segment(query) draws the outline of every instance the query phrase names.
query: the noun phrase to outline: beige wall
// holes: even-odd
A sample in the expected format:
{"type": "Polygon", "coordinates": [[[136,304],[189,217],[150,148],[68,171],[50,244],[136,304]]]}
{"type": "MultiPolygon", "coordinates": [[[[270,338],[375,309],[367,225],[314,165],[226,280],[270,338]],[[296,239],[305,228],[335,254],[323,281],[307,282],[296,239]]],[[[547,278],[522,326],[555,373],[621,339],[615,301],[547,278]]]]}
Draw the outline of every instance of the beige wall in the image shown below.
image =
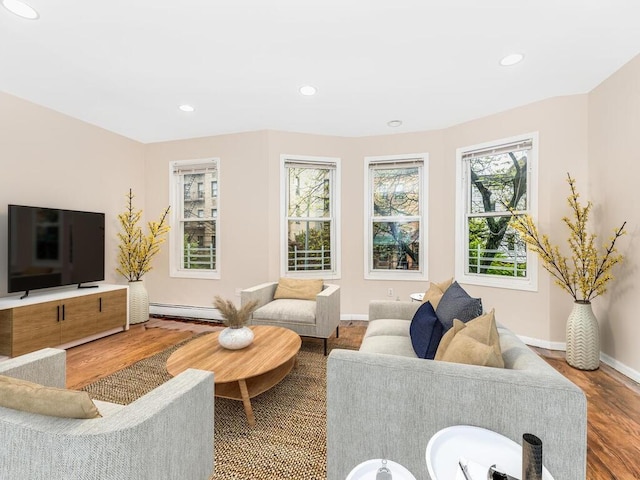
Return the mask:
{"type": "Polygon", "coordinates": [[[125,195],[130,187],[134,189],[140,207],[144,206],[144,145],[7,94],[0,93],[0,167],[2,172],[0,194],[0,273],[0,292],[6,292],[7,207],[8,203],[103,212],[106,216],[106,281],[110,283],[127,283],[116,276],[115,270],[117,249],[116,234],[118,230],[117,215],[125,206],[125,195]]]}
{"type": "Polygon", "coordinates": [[[594,207],[593,214],[601,243],[612,237],[613,229],[626,220],[628,234],[623,237],[618,250],[627,256],[624,264],[614,272],[615,278],[606,294],[594,301],[593,306],[601,326],[602,352],[618,362],[640,372],[640,322],[638,318],[638,300],[640,294],[640,234],[638,223],[638,203],[640,171],[640,151],[637,146],[640,135],[640,57],[639,55],[589,94],[589,176],[594,207]]]}
{"type": "MultiPolygon", "coordinates": [[[[562,227],[559,215],[550,215],[552,208],[565,205],[566,192],[565,175],[568,170],[586,185],[587,171],[587,97],[582,95],[552,99],[440,131],[358,138],[346,138],[272,131],[245,133],[148,145],[146,150],[147,212],[160,212],[167,202],[168,166],[171,160],[213,157],[221,158],[221,194],[222,278],[218,280],[190,280],[168,278],[168,251],[164,250],[154,272],[147,279],[151,301],[164,304],[210,306],[214,294],[233,297],[236,289],[279,278],[280,259],[280,154],[340,157],[342,166],[341,215],[342,274],[340,279],[343,316],[366,317],[369,300],[376,298],[386,299],[388,287],[394,289],[394,298],[408,299],[410,293],[424,291],[427,282],[405,281],[376,281],[363,279],[364,209],[364,156],[429,152],[429,227],[428,254],[430,278],[438,280],[454,275],[455,151],[459,147],[535,131],[540,133],[540,224],[552,233],[562,227]]],[[[572,303],[566,296],[555,295],[546,273],[541,271],[539,292],[524,292],[467,286],[471,293],[482,297],[487,308],[495,307],[499,320],[525,336],[555,342],[564,342],[564,324],[572,303]]]]}
{"type": "MultiPolygon", "coordinates": [[[[220,157],[221,280],[192,280],[169,278],[168,250],[165,246],[145,280],[152,303],[211,307],[215,293],[238,300],[236,290],[279,277],[280,199],[280,154],[291,154],[340,157],[342,162],[342,207],[341,211],[342,277],[342,314],[354,318],[365,317],[369,299],[385,299],[388,287],[401,299],[426,288],[426,282],[398,282],[363,280],[364,156],[428,152],[429,156],[429,224],[428,255],[430,279],[439,280],[454,274],[455,154],[457,148],[529,132],[539,132],[539,224],[559,244],[567,237],[561,218],[566,212],[566,172],[576,177],[581,194],[595,201],[594,217],[604,237],[621,219],[629,219],[628,234],[619,245],[628,258],[610,292],[595,302],[596,313],[601,320],[604,352],[635,372],[640,371],[640,357],[635,348],[640,326],[635,319],[638,269],[637,232],[633,199],[640,162],[634,141],[640,128],[640,61],[638,57],[589,94],[549,99],[439,131],[357,138],[348,138],[270,131],[253,132],[143,145],[6,94],[0,94],[0,145],[3,170],[0,210],[5,219],[8,202],[102,211],[107,214],[107,282],[125,283],[115,275],[117,216],[124,208],[124,195],[130,186],[137,195],[136,201],[148,218],[155,218],[169,202],[169,161],[220,157]]],[[[474,295],[482,297],[485,308],[496,308],[498,319],[522,335],[551,343],[564,341],[565,320],[571,308],[571,299],[551,282],[548,274],[540,268],[538,292],[530,292],[465,286],[474,295]]],[[[6,248],[6,228],[0,228],[0,251],[6,248]]],[[[6,279],[0,276],[0,291],[6,291],[6,279]]],[[[6,258],[0,255],[0,264],[6,272],[6,258]]]]}

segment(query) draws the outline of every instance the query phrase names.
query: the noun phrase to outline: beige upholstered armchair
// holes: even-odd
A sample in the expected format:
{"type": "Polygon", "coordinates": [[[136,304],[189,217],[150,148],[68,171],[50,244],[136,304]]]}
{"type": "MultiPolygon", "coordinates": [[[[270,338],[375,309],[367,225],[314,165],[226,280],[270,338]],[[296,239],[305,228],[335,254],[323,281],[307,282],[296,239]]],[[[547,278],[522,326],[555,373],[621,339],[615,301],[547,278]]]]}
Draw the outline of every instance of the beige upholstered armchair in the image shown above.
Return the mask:
{"type": "Polygon", "coordinates": [[[274,298],[279,282],[268,282],[241,291],[241,306],[255,300],[259,303],[257,308],[251,316],[250,321],[251,325],[270,325],[288,328],[303,336],[319,338],[324,339],[324,353],[327,354],[327,340],[334,331],[339,335],[340,309],[340,290],[339,285],[323,284],[320,292],[315,295],[315,300],[292,298],[274,298]]]}

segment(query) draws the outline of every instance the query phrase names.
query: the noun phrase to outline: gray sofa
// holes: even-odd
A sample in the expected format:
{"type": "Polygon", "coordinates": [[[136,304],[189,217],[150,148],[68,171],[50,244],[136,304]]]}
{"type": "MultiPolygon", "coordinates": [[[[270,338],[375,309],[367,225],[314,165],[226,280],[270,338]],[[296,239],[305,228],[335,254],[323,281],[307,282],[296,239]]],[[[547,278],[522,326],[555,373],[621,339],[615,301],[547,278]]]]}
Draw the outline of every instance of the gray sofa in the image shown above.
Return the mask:
{"type": "MultiPolygon", "coordinates": [[[[214,373],[189,369],[129,405],[125,406],[95,401],[103,418],[87,419],[73,419],[52,417],[0,407],[0,478],[12,479],[105,480],[206,480],[212,475],[214,466],[213,446],[214,392],[214,373]]],[[[66,351],[48,348],[0,362],[0,374],[52,387],[65,388],[66,351]]]]}
{"type": "Polygon", "coordinates": [[[502,369],[418,359],[413,351],[409,335],[410,320],[420,304],[416,302],[393,302],[377,301],[370,304],[368,328],[359,351],[334,349],[329,356],[327,368],[327,471],[329,480],[343,480],[356,465],[373,458],[387,458],[406,466],[418,480],[429,479],[425,458],[425,451],[430,438],[441,429],[455,425],[473,425],[493,430],[521,444],[522,433],[533,433],[542,439],[545,465],[556,480],[584,480],[586,476],[586,455],[587,409],[585,396],[581,390],[550,366],[506,328],[498,326],[501,347],[506,369],[502,369]]]}

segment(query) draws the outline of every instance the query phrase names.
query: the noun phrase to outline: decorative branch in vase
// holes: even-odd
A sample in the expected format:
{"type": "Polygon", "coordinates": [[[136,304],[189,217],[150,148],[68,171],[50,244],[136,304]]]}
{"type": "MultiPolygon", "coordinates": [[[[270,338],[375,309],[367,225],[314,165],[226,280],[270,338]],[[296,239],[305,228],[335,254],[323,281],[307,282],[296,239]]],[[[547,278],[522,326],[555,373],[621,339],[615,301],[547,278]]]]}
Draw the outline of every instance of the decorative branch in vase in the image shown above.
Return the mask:
{"type": "Polygon", "coordinates": [[[588,202],[584,207],[580,203],[575,181],[568,173],[567,180],[570,187],[568,202],[573,214],[572,218],[566,217],[561,218],[570,231],[568,241],[571,252],[570,259],[561,253],[559,247],[551,244],[548,236],[540,233],[530,215],[517,215],[511,210],[513,216],[511,224],[533,251],[538,254],[544,267],[555,279],[557,285],[572,296],[574,300],[574,308],[567,322],[567,362],[574,367],[586,370],[593,370],[599,367],[600,348],[599,343],[599,327],[591,308],[591,300],[606,292],[607,285],[613,278],[611,271],[614,266],[623,261],[623,255],[616,251],[616,242],[625,232],[626,221],[616,229],[601,253],[596,245],[596,235],[588,232],[588,224],[592,203],[588,202]]]}
{"type": "Polygon", "coordinates": [[[148,296],[141,281],[143,276],[152,269],[151,260],[160,252],[160,246],[169,230],[168,217],[170,206],[166,208],[158,221],[147,221],[148,234],[144,233],[139,223],[142,216],[142,210],[136,209],[133,205],[134,196],[130,188],[127,197],[127,204],[126,211],[118,216],[121,228],[118,237],[120,241],[118,248],[118,265],[116,271],[125,277],[129,282],[130,289],[129,294],[130,302],[129,317],[132,324],[147,321],[149,317],[148,310],[148,296]]]}

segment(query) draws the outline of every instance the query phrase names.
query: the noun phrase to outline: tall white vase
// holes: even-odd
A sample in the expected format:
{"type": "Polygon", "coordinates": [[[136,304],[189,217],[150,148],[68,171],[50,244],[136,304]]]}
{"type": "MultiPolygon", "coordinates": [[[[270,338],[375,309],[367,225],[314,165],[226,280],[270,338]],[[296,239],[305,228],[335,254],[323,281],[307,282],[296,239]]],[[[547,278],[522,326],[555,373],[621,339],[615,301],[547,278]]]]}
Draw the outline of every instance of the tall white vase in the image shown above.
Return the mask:
{"type": "Polygon", "coordinates": [[[591,302],[575,302],[572,310],[568,318],[566,328],[566,360],[569,365],[582,370],[595,370],[599,368],[600,362],[600,349],[599,326],[598,322],[593,312],[591,302]]]}
{"type": "Polygon", "coordinates": [[[142,281],[129,281],[129,324],[136,324],[145,322],[149,320],[149,303],[147,291],[142,281]]]}

